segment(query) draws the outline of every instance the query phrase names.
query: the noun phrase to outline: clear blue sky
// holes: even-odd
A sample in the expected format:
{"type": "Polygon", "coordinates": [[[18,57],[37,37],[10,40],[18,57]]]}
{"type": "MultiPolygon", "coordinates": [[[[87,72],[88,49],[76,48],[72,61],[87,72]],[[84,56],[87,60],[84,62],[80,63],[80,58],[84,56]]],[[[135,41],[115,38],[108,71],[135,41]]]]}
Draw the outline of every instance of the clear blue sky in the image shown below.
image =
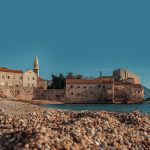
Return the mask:
{"type": "Polygon", "coordinates": [[[57,0],[53,1],[47,0],[7,0],[3,1],[0,1],[0,67],[6,67],[24,70],[33,68],[33,60],[36,54],[38,55],[40,63],[40,73],[43,78],[50,79],[51,74],[66,73],[70,71],[83,74],[86,76],[98,76],[101,69],[104,75],[111,75],[112,70],[121,67],[125,67],[141,76],[143,84],[150,88],[150,1],[148,0],[141,1],[137,0],[127,0],[123,1],[119,0],[77,0],[73,1],[69,0],[57,0]]]}

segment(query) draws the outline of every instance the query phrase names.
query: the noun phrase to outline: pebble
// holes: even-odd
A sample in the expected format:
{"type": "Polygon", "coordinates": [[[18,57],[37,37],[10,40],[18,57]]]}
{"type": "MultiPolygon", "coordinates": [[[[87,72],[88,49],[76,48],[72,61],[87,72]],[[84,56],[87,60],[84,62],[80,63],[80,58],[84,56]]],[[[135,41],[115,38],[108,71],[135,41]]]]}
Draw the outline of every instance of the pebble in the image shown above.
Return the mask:
{"type": "Polygon", "coordinates": [[[102,111],[97,111],[93,112],[89,111],[76,112],[72,111],[68,111],[40,108],[37,106],[29,105],[21,103],[15,103],[15,104],[3,101],[0,104],[0,149],[22,149],[26,150],[30,149],[37,150],[41,149],[48,150],[50,149],[55,150],[59,150],[63,149],[70,150],[70,149],[75,150],[85,149],[92,150],[119,149],[125,150],[130,149],[140,150],[149,149],[150,145],[149,131],[150,123],[150,116],[142,114],[138,112],[128,113],[114,113],[102,111]],[[6,114],[1,113],[3,108],[4,106],[6,114]]]}

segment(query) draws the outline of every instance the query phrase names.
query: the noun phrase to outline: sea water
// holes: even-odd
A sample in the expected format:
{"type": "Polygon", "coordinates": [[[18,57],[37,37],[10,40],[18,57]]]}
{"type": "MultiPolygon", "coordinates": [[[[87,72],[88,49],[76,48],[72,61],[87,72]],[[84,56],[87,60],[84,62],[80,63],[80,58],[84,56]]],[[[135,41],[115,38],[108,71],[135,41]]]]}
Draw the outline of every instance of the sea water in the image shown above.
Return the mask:
{"type": "Polygon", "coordinates": [[[145,113],[150,114],[150,104],[146,103],[142,104],[58,104],[46,105],[42,105],[42,107],[58,109],[70,110],[77,111],[94,110],[104,111],[115,112],[129,112],[138,111],[142,113],[145,113]]]}

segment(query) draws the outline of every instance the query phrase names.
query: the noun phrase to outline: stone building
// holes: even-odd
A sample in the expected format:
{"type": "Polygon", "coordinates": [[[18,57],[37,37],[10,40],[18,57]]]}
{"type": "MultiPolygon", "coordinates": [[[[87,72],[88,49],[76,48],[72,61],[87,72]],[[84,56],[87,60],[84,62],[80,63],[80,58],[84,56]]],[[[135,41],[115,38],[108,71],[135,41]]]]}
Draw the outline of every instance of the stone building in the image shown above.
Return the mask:
{"type": "Polygon", "coordinates": [[[46,90],[48,85],[47,80],[42,79],[44,78],[38,77],[37,82],[37,87],[38,89],[42,89],[46,90]]]}
{"type": "Polygon", "coordinates": [[[126,69],[120,68],[113,71],[113,76],[116,81],[126,81],[127,79],[127,83],[129,81],[134,84],[140,84],[141,83],[140,78],[139,76],[132,72],[126,69]]]}
{"type": "Polygon", "coordinates": [[[46,87],[46,82],[43,80],[42,84],[40,81],[40,85],[38,85],[39,71],[40,67],[39,69],[39,63],[37,55],[34,62],[34,68],[33,70],[29,70],[25,72],[24,72],[20,70],[13,70],[6,68],[0,68],[0,85],[3,86],[9,86],[13,87],[14,86],[25,87],[29,87],[36,88],[43,84],[44,88],[46,87]]]}
{"type": "Polygon", "coordinates": [[[30,87],[37,88],[37,75],[34,71],[30,70],[29,70],[23,73],[23,87],[30,87]]]}
{"type": "Polygon", "coordinates": [[[13,70],[6,68],[0,68],[0,85],[5,86],[23,86],[23,79],[22,81],[23,75],[23,71],[17,70],[13,70]]]}
{"type": "Polygon", "coordinates": [[[36,55],[34,63],[34,69],[33,70],[29,70],[23,73],[23,79],[22,77],[23,81],[23,87],[27,87],[38,88],[38,84],[39,70],[40,70],[39,65],[38,57],[36,55]]]}
{"type": "Polygon", "coordinates": [[[90,102],[109,103],[142,103],[144,98],[144,89],[140,83],[140,78],[136,75],[130,72],[125,71],[115,70],[112,77],[103,77],[92,79],[67,79],[66,82],[66,99],[71,102],[74,103],[86,103],[90,102]]]}
{"type": "Polygon", "coordinates": [[[87,102],[94,101],[107,102],[112,102],[113,96],[113,78],[98,78],[96,79],[67,79],[66,82],[66,98],[73,101],[87,102]]]}
{"type": "Polygon", "coordinates": [[[113,102],[116,103],[142,103],[144,99],[144,89],[141,84],[133,84],[129,82],[124,83],[120,82],[114,82],[114,97],[113,102]]]}

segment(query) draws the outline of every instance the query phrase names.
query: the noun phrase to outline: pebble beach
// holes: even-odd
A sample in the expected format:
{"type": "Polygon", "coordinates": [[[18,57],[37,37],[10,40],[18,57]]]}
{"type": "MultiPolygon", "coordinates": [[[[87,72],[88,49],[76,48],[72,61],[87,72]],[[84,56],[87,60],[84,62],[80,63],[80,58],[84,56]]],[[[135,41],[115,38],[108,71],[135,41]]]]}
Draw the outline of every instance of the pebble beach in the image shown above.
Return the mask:
{"type": "Polygon", "coordinates": [[[36,105],[29,104],[25,103],[2,100],[0,103],[0,150],[65,150],[150,150],[150,115],[146,114],[142,114],[138,112],[126,113],[120,113],[100,111],[81,111],[77,112],[73,111],[50,109],[42,108],[36,105]]]}

